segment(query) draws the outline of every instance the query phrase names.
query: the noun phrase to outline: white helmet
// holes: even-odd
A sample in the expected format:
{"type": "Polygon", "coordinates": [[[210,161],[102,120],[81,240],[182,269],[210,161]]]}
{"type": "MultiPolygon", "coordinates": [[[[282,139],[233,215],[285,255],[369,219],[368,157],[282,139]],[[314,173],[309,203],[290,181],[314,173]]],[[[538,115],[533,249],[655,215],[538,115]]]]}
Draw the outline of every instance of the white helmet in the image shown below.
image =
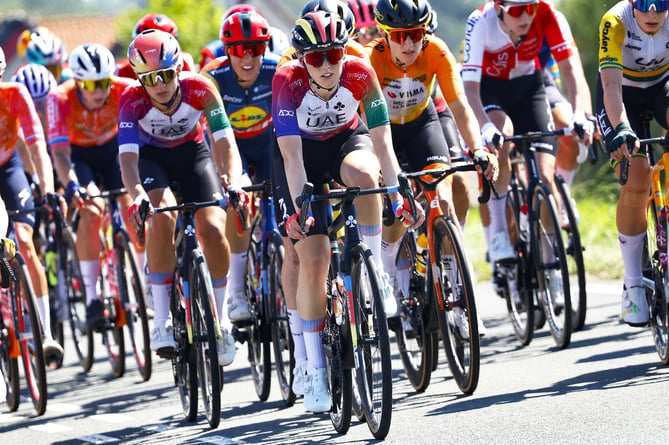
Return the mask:
{"type": "Polygon", "coordinates": [[[7,65],[6,62],[5,55],[3,50],[0,46],[0,77],[1,77],[5,70],[7,65]]]}
{"type": "Polygon", "coordinates": [[[108,78],[116,71],[115,60],[110,50],[99,44],[85,44],[74,49],[69,59],[69,65],[73,72],[74,78],[81,80],[98,80],[108,78]]]}
{"type": "Polygon", "coordinates": [[[275,55],[282,56],[285,51],[289,49],[290,45],[290,42],[287,35],[282,31],[276,27],[270,26],[269,30],[270,34],[270,39],[268,47],[268,50],[275,55]]]}
{"type": "Polygon", "coordinates": [[[55,89],[57,85],[56,79],[53,75],[45,66],[39,64],[31,63],[23,66],[12,76],[11,80],[17,82],[24,84],[27,87],[34,102],[40,102],[44,100],[49,92],[55,89]]]}

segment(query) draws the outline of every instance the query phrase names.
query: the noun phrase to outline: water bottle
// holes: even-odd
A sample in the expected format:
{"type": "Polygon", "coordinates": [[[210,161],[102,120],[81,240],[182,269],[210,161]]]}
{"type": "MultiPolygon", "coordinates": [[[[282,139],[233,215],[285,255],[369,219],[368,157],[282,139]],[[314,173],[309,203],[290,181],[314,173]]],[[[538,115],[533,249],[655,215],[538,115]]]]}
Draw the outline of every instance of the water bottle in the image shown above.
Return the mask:
{"type": "Polygon", "coordinates": [[[417,239],[416,244],[416,261],[415,268],[417,273],[421,276],[425,276],[426,272],[426,250],[428,246],[428,241],[426,233],[421,233],[417,239]]]}
{"type": "Polygon", "coordinates": [[[344,325],[344,315],[342,299],[344,295],[343,279],[338,275],[332,285],[333,286],[333,290],[332,294],[333,298],[333,304],[336,324],[340,326],[344,325]]]}
{"type": "Polygon", "coordinates": [[[667,254],[667,213],[666,206],[662,206],[656,227],[656,233],[657,245],[659,253],[659,258],[663,269],[667,270],[668,257],[667,254]]]}

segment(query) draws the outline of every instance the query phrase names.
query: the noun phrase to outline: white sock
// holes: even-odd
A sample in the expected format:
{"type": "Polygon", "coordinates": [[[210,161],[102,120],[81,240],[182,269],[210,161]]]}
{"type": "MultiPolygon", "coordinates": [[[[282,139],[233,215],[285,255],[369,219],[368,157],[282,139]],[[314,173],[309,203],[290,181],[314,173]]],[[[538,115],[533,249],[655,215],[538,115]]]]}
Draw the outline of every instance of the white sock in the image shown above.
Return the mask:
{"type": "Polygon", "coordinates": [[[627,288],[635,286],[641,286],[643,282],[643,278],[642,267],[640,259],[642,255],[645,239],[645,232],[637,235],[629,236],[618,233],[624,268],[624,282],[627,288]]]}
{"type": "Polygon", "coordinates": [[[137,264],[139,271],[139,273],[143,276],[146,272],[145,268],[146,262],[146,252],[144,251],[142,252],[135,252],[136,254],[137,264]]]}
{"type": "Polygon", "coordinates": [[[246,251],[242,253],[231,253],[230,258],[230,264],[228,276],[229,281],[227,286],[232,290],[240,288],[244,288],[244,269],[246,261],[248,255],[246,251]]]}
{"type": "Polygon", "coordinates": [[[307,359],[307,355],[304,337],[303,333],[302,320],[300,317],[297,309],[288,309],[288,314],[290,329],[294,344],[294,358],[296,362],[302,361],[307,359]]]}
{"type": "Polygon", "coordinates": [[[362,235],[362,240],[369,248],[373,256],[377,263],[377,267],[379,270],[379,274],[384,272],[381,254],[381,244],[382,240],[381,233],[381,223],[375,226],[369,226],[359,225],[359,228],[362,235]]]}
{"type": "Polygon", "coordinates": [[[48,295],[36,298],[37,303],[42,325],[42,329],[44,334],[44,340],[52,339],[50,324],[51,324],[50,319],[50,304],[48,295]]]}
{"type": "Polygon", "coordinates": [[[163,284],[150,284],[154,302],[154,326],[159,326],[164,327],[169,317],[170,308],[169,307],[169,285],[163,284]]]}
{"type": "Polygon", "coordinates": [[[313,332],[305,332],[303,333],[308,361],[307,369],[315,369],[324,368],[326,365],[325,355],[323,347],[323,340],[322,342],[323,330],[313,332]]]}
{"type": "Polygon", "coordinates": [[[567,170],[556,166],[556,172],[564,179],[567,186],[569,188],[571,187],[575,174],[576,170],[567,170]]]}
{"type": "Polygon", "coordinates": [[[384,270],[391,276],[395,276],[397,271],[397,267],[395,262],[400,245],[400,241],[395,242],[391,242],[381,241],[381,258],[383,265],[384,270]]]}
{"type": "Polygon", "coordinates": [[[498,198],[491,197],[488,202],[488,206],[490,215],[490,224],[489,229],[492,235],[499,232],[507,232],[506,211],[506,204],[507,192],[503,193],[500,193],[498,198]]]}
{"type": "Polygon", "coordinates": [[[81,260],[79,263],[86,294],[86,303],[87,305],[95,299],[101,299],[97,292],[97,283],[100,271],[100,264],[99,260],[81,260]]]}

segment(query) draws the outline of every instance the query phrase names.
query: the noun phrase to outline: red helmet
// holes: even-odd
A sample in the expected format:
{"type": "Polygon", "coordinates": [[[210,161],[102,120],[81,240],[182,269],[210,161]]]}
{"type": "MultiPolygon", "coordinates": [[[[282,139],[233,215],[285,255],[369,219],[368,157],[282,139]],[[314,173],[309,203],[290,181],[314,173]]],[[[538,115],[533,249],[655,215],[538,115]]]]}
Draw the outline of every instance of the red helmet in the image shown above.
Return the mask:
{"type": "Polygon", "coordinates": [[[241,12],[255,12],[260,14],[259,10],[253,6],[247,4],[241,3],[233,6],[228,9],[224,15],[221,21],[221,25],[226,18],[234,14],[241,12]]]}
{"type": "Polygon", "coordinates": [[[175,37],[168,33],[160,30],[149,29],[142,32],[132,41],[128,49],[128,60],[136,74],[140,74],[148,72],[177,66],[181,63],[180,47],[175,37]]]}
{"type": "Polygon", "coordinates": [[[374,9],[377,3],[377,0],[348,0],[348,6],[353,13],[355,20],[355,28],[358,29],[366,28],[372,26],[376,26],[376,22],[375,18],[374,9]]]}
{"type": "Polygon", "coordinates": [[[157,29],[171,34],[176,38],[178,38],[178,28],[174,21],[164,14],[157,14],[147,14],[138,21],[133,31],[133,38],[137,37],[142,32],[148,29],[157,29]]]}
{"type": "Polygon", "coordinates": [[[270,39],[269,25],[267,21],[261,14],[252,11],[250,12],[241,12],[230,15],[223,21],[220,31],[220,38],[226,46],[238,42],[268,42],[270,39]]]}

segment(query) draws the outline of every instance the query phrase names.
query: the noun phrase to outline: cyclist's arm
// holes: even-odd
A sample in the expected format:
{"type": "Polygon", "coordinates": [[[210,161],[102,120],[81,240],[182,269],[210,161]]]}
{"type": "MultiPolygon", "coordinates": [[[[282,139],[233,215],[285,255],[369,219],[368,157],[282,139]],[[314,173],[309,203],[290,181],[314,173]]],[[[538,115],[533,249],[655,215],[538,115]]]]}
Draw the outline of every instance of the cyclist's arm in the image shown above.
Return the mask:
{"type": "Polygon", "coordinates": [[[476,81],[465,81],[464,84],[465,95],[470,106],[481,128],[485,123],[489,122],[488,116],[483,106],[480,95],[480,82],[476,81]]]}
{"type": "Polygon", "coordinates": [[[450,102],[448,105],[451,110],[459,131],[464,141],[472,152],[483,148],[481,141],[481,134],[479,124],[475,115],[471,107],[465,98],[450,102]]]}
{"type": "Polygon", "coordinates": [[[299,208],[294,200],[302,193],[303,186],[307,181],[307,177],[302,154],[302,140],[300,136],[296,135],[282,136],[277,138],[277,142],[284,162],[284,167],[288,184],[289,190],[295,209],[299,208]]]}
{"type": "Polygon", "coordinates": [[[133,201],[139,196],[146,196],[146,193],[141,184],[139,169],[139,154],[132,152],[124,152],[119,154],[119,159],[123,184],[133,201]]]}
{"type": "MultiPolygon", "coordinates": [[[[385,186],[393,186],[398,184],[398,175],[401,171],[399,164],[395,155],[392,143],[392,135],[390,125],[383,125],[369,129],[374,149],[380,164],[384,180],[385,186]]],[[[402,198],[398,191],[390,195],[392,202],[401,201],[402,198]]]]}
{"type": "Polygon", "coordinates": [[[242,162],[233,132],[229,130],[224,137],[213,141],[212,156],[217,170],[225,179],[225,186],[232,185],[240,186],[242,174],[242,162]]]}
{"type": "Polygon", "coordinates": [[[567,89],[569,102],[572,104],[573,112],[577,114],[585,115],[587,108],[592,108],[586,106],[586,100],[589,99],[589,92],[583,91],[587,89],[587,83],[581,65],[575,61],[577,55],[573,55],[565,59],[557,62],[561,76],[567,89]]]}
{"type": "Polygon", "coordinates": [[[36,172],[36,170],[22,132],[20,132],[17,141],[16,145],[16,149],[19,155],[25,171],[32,177],[36,172]]]}
{"type": "Polygon", "coordinates": [[[42,139],[38,139],[28,144],[28,150],[35,167],[36,172],[40,180],[40,185],[43,193],[54,193],[54,187],[53,168],[47,150],[46,142],[42,139]]]}
{"type": "Polygon", "coordinates": [[[611,124],[612,128],[616,128],[619,124],[624,122],[629,124],[623,102],[622,86],[623,74],[622,70],[614,68],[607,68],[600,71],[603,93],[603,101],[607,116],[611,124]]]}

